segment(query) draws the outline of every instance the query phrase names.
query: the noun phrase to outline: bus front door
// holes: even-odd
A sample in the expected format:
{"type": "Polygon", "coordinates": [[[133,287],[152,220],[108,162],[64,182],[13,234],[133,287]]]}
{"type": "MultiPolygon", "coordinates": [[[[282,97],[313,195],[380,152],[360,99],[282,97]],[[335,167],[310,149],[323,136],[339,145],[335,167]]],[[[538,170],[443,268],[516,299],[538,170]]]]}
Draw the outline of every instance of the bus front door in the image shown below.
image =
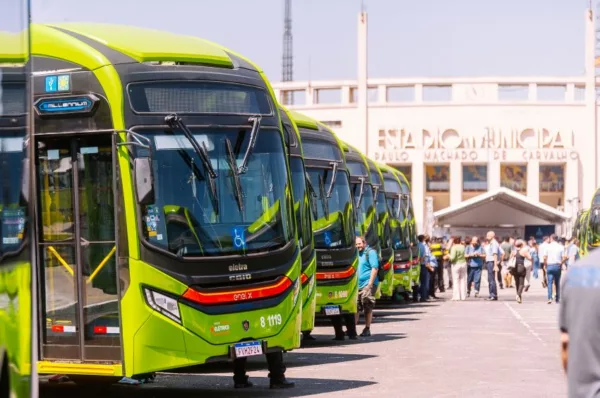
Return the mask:
{"type": "Polygon", "coordinates": [[[117,363],[122,361],[119,309],[119,287],[116,266],[115,193],[114,181],[115,171],[113,135],[96,134],[92,136],[81,136],[38,138],[36,160],[39,245],[40,305],[41,320],[40,325],[41,348],[40,357],[42,361],[70,361],[92,363],[117,363]]]}

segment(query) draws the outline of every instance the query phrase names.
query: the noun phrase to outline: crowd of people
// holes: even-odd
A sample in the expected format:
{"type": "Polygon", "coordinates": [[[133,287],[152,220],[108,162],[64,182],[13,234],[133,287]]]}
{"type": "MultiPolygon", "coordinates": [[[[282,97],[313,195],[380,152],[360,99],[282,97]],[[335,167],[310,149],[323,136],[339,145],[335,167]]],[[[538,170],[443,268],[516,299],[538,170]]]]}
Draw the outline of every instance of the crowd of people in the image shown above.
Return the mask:
{"type": "Polygon", "coordinates": [[[452,237],[448,239],[432,238],[425,234],[418,237],[418,254],[421,267],[420,285],[413,293],[413,300],[427,301],[431,298],[436,299],[436,292],[452,288],[452,301],[462,301],[474,294],[475,299],[480,296],[481,280],[484,269],[487,273],[488,293],[487,301],[498,301],[498,289],[510,288],[514,287],[516,291],[516,302],[522,303],[523,293],[528,291],[531,285],[531,278],[540,279],[542,284],[548,291],[548,304],[560,302],[560,282],[562,273],[579,258],[579,241],[575,238],[568,240],[564,238],[559,239],[557,235],[544,236],[540,243],[533,236],[527,240],[506,236],[499,242],[494,232],[490,230],[485,237],[452,237]]]}

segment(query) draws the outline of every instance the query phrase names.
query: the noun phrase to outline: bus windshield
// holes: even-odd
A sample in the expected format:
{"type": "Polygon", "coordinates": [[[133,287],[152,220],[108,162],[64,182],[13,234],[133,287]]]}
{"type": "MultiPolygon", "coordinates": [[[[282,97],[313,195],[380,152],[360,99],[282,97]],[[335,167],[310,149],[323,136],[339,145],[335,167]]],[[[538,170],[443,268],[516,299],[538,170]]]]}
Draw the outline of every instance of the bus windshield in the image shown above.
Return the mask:
{"type": "Polygon", "coordinates": [[[323,197],[323,190],[318,189],[320,182],[327,188],[331,183],[333,169],[317,168],[309,168],[307,171],[310,181],[313,186],[317,194],[317,218],[314,222],[313,228],[314,230],[315,247],[320,249],[337,248],[335,249],[351,247],[353,244],[353,236],[354,229],[352,223],[350,188],[348,174],[344,171],[338,171],[333,188],[331,197],[327,199],[323,197]],[[329,211],[325,215],[325,209],[329,211]]]}
{"type": "MultiPolygon", "coordinates": [[[[293,233],[288,206],[292,188],[288,186],[287,169],[283,141],[279,131],[271,129],[261,129],[245,172],[236,175],[236,170],[242,163],[250,138],[250,128],[212,128],[190,128],[197,142],[206,149],[211,165],[218,176],[213,180],[215,195],[210,186],[210,177],[188,140],[176,130],[144,130],[140,133],[151,140],[155,194],[155,203],[143,207],[144,235],[151,244],[181,257],[237,255],[279,249],[292,239],[293,233]],[[227,143],[232,147],[235,164],[231,164],[227,143]]],[[[138,150],[138,156],[144,151],[138,150]]]]}
{"type": "Polygon", "coordinates": [[[384,191],[378,191],[377,196],[377,200],[376,207],[379,220],[380,219],[382,219],[387,215],[388,209],[384,191]]]}
{"type": "MultiPolygon", "coordinates": [[[[357,210],[358,217],[355,226],[355,233],[358,235],[367,235],[367,230],[375,228],[374,203],[372,188],[370,184],[365,183],[363,186],[363,190],[362,199],[360,203],[360,206],[357,210]]],[[[352,192],[354,199],[354,205],[358,207],[358,201],[361,195],[361,183],[352,183],[352,192]]]]}
{"type": "Polygon", "coordinates": [[[25,131],[6,133],[0,131],[0,257],[12,252],[17,252],[21,246],[24,238],[26,218],[26,205],[21,195],[23,172],[23,161],[26,157],[26,148],[24,144],[25,131]]]}
{"type": "Polygon", "coordinates": [[[298,237],[300,249],[311,243],[312,238],[310,205],[307,201],[306,192],[306,177],[303,159],[296,157],[290,157],[290,164],[294,202],[294,206],[298,231],[298,237]]]}
{"type": "Polygon", "coordinates": [[[403,204],[401,199],[396,195],[392,197],[387,197],[387,207],[389,208],[390,212],[394,218],[402,222],[406,219],[406,211],[405,204],[403,204]]]}
{"type": "Polygon", "coordinates": [[[600,246],[600,208],[595,209],[591,210],[591,215],[589,219],[589,229],[590,231],[588,244],[592,246],[600,246]]]}

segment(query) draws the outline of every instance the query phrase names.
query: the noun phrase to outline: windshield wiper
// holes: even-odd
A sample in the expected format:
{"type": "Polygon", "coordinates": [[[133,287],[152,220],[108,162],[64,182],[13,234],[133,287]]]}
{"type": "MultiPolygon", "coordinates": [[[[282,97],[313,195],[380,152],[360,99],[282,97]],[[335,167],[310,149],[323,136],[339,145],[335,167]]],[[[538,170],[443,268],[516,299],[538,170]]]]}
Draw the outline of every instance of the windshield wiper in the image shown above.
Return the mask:
{"type": "Polygon", "coordinates": [[[321,199],[323,210],[325,217],[328,221],[329,218],[328,199],[328,198],[325,193],[325,190],[323,178],[321,174],[319,174],[319,188],[321,199]]]}
{"type": "MultiPolygon", "coordinates": [[[[216,214],[219,214],[219,199],[217,196],[217,187],[215,180],[217,177],[217,173],[210,162],[210,158],[208,156],[208,152],[206,148],[206,143],[203,142],[201,148],[196,139],[189,129],[177,114],[173,114],[165,117],[165,122],[172,129],[179,128],[190,143],[196,154],[200,159],[209,178],[206,179],[210,188],[211,197],[211,201],[216,214]]],[[[191,157],[187,156],[190,166],[193,170],[197,170],[196,165],[191,157]]],[[[188,154],[184,151],[180,151],[180,155],[182,153],[188,154]]]]}
{"type": "Polygon", "coordinates": [[[248,147],[245,153],[241,164],[237,171],[238,174],[242,174],[246,173],[248,168],[247,166],[249,159],[253,152],[258,136],[258,132],[260,128],[262,116],[254,116],[249,118],[248,122],[252,122],[252,128],[249,141],[248,147]]]}
{"type": "Polygon", "coordinates": [[[216,185],[214,179],[217,179],[217,174],[212,166],[205,143],[203,141],[203,146],[201,147],[189,129],[177,114],[173,114],[165,117],[165,121],[172,129],[179,128],[190,143],[195,153],[199,156],[204,167],[209,177],[208,181],[211,192],[213,203],[218,214],[218,201],[216,185]]]}
{"type": "Polygon", "coordinates": [[[227,153],[227,162],[231,170],[233,182],[234,182],[234,192],[235,196],[242,218],[243,222],[245,222],[244,217],[244,210],[243,195],[240,178],[236,168],[236,159],[229,138],[225,138],[225,142],[227,153]]]}
{"type": "Polygon", "coordinates": [[[363,177],[359,177],[360,183],[360,188],[359,197],[357,201],[357,208],[360,208],[361,204],[364,194],[364,190],[365,178],[363,177]]]}
{"type": "Polygon", "coordinates": [[[409,195],[405,194],[402,194],[402,198],[404,201],[406,205],[405,208],[406,212],[405,213],[405,218],[408,220],[410,212],[410,204],[409,195]]]}
{"type": "Polygon", "coordinates": [[[184,123],[178,115],[173,114],[165,117],[165,122],[172,128],[178,128],[181,130],[192,146],[194,150],[200,158],[211,179],[217,178],[217,174],[212,165],[209,158],[208,153],[205,142],[203,142],[202,148],[189,129],[184,123]]]}
{"type": "Polygon", "coordinates": [[[315,221],[318,217],[318,212],[316,200],[317,199],[317,195],[315,190],[310,180],[309,174],[305,172],[305,179],[307,188],[309,192],[310,198],[309,200],[315,221]]]}
{"type": "Polygon", "coordinates": [[[333,188],[336,181],[337,174],[338,164],[337,162],[332,162],[333,169],[332,170],[332,176],[330,185],[327,191],[327,193],[326,197],[329,199],[331,196],[333,192],[333,188]]]}

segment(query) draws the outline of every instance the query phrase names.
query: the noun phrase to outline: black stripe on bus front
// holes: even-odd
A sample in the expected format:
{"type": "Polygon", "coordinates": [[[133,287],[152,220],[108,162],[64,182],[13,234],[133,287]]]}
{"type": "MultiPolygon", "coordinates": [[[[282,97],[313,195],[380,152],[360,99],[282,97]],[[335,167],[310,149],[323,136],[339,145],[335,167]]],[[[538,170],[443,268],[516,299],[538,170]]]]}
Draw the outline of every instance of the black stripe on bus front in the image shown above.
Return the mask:
{"type": "Polygon", "coordinates": [[[52,26],[52,28],[71,36],[84,43],[99,52],[107,58],[112,64],[131,63],[137,63],[138,61],[125,54],[111,48],[106,45],[75,32],[70,31],[66,29],[52,26]]]}

